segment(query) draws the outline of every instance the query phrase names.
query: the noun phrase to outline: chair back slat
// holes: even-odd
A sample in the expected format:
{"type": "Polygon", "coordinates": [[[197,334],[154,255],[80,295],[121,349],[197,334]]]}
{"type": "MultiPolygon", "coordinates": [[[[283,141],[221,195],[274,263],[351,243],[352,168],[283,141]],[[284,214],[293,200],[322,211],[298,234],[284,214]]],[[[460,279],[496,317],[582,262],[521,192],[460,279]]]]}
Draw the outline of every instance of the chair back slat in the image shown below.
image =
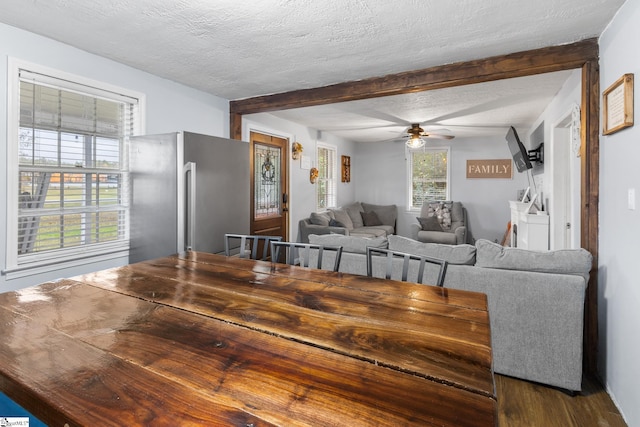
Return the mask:
{"type": "Polygon", "coordinates": [[[335,251],[335,258],[332,270],[337,272],[339,270],[342,252],[342,246],[330,246],[305,243],[275,241],[271,243],[271,249],[272,261],[279,262],[284,258],[284,262],[291,265],[298,265],[302,267],[322,269],[323,263],[323,257],[324,251],[335,251]],[[316,250],[318,255],[315,267],[310,265],[312,250],[316,250]]]}
{"type": "Polygon", "coordinates": [[[282,236],[248,235],[226,233],[225,236],[225,255],[230,257],[233,248],[232,243],[239,240],[238,255],[241,258],[248,258],[256,260],[268,260],[270,251],[270,243],[274,241],[282,241],[282,236]],[[262,255],[259,257],[258,252],[261,245],[262,247],[262,255]]]}
{"type": "Polygon", "coordinates": [[[442,287],[444,283],[448,262],[444,260],[411,254],[380,248],[368,247],[366,255],[367,259],[367,275],[373,278],[373,263],[375,258],[381,259],[384,255],[385,279],[392,279],[394,259],[398,259],[402,260],[401,281],[407,281],[409,272],[410,260],[418,261],[418,271],[416,281],[418,283],[422,283],[425,270],[426,263],[434,264],[439,266],[438,275],[436,282],[436,286],[442,287]]]}

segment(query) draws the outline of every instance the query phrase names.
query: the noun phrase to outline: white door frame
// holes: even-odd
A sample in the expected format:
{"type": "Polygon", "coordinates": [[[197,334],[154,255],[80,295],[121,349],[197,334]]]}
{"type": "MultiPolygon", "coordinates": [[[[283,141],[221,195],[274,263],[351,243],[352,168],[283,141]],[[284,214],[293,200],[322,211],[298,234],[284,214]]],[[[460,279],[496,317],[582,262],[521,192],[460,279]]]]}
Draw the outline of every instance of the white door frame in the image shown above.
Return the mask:
{"type": "Polygon", "coordinates": [[[579,144],[576,148],[576,135],[579,142],[579,107],[575,105],[556,122],[551,130],[551,144],[550,168],[552,172],[551,183],[552,192],[549,209],[550,215],[550,249],[580,248],[580,173],[579,144]]]}

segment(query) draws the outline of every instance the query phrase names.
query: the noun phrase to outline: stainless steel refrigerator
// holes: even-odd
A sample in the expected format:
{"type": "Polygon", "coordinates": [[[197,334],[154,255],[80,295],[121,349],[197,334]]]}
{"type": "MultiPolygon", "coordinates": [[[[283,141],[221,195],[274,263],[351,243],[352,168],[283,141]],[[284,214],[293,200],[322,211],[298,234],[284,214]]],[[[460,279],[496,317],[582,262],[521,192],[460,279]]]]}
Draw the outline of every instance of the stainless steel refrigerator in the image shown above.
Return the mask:
{"type": "Polygon", "coordinates": [[[224,233],[249,234],[250,188],[249,143],[188,132],[178,132],[168,134],[139,136],[131,139],[129,150],[131,193],[130,218],[130,262],[137,262],[191,250],[218,253],[224,251],[224,233]]]}

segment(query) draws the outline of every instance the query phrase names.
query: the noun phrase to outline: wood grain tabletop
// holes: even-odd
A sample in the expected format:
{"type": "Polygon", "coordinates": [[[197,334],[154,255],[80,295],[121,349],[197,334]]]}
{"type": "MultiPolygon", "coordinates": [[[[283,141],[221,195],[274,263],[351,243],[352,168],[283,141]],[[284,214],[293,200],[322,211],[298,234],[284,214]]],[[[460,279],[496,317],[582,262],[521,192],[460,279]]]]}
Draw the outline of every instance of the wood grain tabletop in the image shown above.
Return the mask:
{"type": "Polygon", "coordinates": [[[202,425],[250,426],[272,425],[293,426],[397,426],[406,425],[487,426],[496,424],[496,403],[486,298],[483,294],[195,252],[191,252],[66,279],[0,295],[0,320],[4,339],[0,351],[0,389],[47,424],[64,426],[135,425],[179,426],[202,425]]]}

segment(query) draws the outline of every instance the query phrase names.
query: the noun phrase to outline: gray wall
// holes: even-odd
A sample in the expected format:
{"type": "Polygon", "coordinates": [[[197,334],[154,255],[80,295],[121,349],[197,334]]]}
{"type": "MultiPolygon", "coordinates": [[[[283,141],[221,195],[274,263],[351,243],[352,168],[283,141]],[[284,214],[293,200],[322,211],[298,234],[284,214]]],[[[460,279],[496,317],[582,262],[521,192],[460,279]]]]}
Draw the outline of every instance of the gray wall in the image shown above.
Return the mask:
{"type": "Polygon", "coordinates": [[[600,226],[599,249],[599,370],[605,379],[607,388],[620,409],[629,426],[640,426],[640,343],[638,328],[640,322],[640,169],[637,164],[640,157],[640,124],[638,110],[640,95],[640,57],[637,53],[637,42],[640,38],[640,1],[626,1],[600,39],[600,93],[608,87],[625,73],[633,73],[635,77],[634,97],[636,110],[634,126],[608,136],[600,136],[600,226]],[[636,191],[636,207],[633,211],[628,208],[627,198],[630,188],[636,191]]]}
{"type": "MultiPolygon", "coordinates": [[[[466,161],[474,159],[506,159],[511,157],[504,136],[479,138],[456,138],[449,141],[433,140],[427,143],[440,147],[450,146],[450,174],[451,186],[450,199],[457,201],[461,201],[468,210],[468,221],[473,238],[481,238],[501,241],[510,218],[509,200],[515,200],[518,190],[527,187],[527,174],[521,174],[514,170],[512,179],[466,179],[466,161]]],[[[410,237],[410,225],[417,222],[418,211],[408,211],[407,176],[408,163],[404,144],[395,142],[382,143],[358,143],[356,153],[357,171],[354,175],[356,186],[356,200],[380,204],[397,204],[399,209],[398,234],[410,237]]]]}

